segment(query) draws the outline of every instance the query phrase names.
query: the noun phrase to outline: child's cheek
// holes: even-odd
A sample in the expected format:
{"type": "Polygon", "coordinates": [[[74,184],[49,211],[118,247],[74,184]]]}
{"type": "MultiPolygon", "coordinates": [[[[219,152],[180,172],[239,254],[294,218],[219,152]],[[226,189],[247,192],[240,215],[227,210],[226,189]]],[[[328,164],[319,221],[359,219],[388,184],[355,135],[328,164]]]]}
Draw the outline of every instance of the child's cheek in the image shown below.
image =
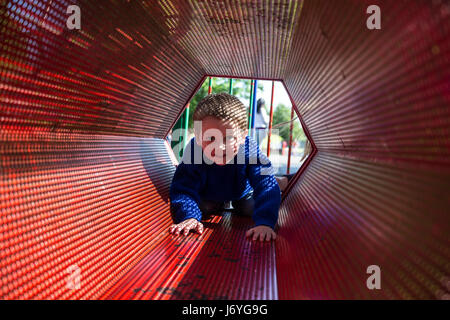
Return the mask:
{"type": "Polygon", "coordinates": [[[203,141],[202,144],[202,148],[204,152],[205,150],[209,144],[207,141],[203,141]]]}

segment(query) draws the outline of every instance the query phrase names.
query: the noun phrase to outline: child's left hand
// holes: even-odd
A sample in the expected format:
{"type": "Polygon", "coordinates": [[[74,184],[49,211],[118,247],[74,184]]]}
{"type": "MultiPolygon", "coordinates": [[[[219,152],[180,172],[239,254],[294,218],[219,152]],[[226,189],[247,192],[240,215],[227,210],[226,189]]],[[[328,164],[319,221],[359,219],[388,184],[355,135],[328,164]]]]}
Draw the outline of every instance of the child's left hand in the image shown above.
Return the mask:
{"type": "Polygon", "coordinates": [[[252,235],[253,235],[253,240],[258,240],[258,238],[259,238],[261,242],[265,240],[268,241],[275,240],[276,238],[276,234],[273,230],[273,229],[267,226],[260,225],[252,228],[246,232],[246,236],[248,237],[252,235]]]}

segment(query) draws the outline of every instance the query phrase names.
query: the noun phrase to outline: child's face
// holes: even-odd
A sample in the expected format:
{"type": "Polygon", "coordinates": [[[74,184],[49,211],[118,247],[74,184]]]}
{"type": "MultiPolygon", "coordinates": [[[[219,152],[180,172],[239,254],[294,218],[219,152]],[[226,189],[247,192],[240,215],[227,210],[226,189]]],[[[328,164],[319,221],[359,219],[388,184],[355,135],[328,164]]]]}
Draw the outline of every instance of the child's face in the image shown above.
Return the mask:
{"type": "Polygon", "coordinates": [[[237,153],[241,144],[245,141],[238,129],[236,128],[228,121],[209,116],[207,116],[202,120],[201,141],[201,146],[205,155],[212,161],[218,165],[224,165],[233,159],[237,153]]]}

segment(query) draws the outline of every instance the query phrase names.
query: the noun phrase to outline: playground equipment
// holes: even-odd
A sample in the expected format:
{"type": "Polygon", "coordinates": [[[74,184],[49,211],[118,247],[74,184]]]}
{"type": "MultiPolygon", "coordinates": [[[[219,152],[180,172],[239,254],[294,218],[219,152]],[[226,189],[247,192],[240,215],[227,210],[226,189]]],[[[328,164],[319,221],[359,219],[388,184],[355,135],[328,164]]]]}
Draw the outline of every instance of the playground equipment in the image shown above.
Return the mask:
{"type": "Polygon", "coordinates": [[[450,114],[450,53],[448,5],[442,1],[339,0],[200,1],[188,0],[135,1],[79,0],[81,29],[67,29],[67,8],[73,1],[13,0],[0,4],[0,266],[2,299],[407,299],[443,299],[449,296],[450,114]],[[227,214],[211,218],[202,237],[194,233],[183,239],[169,235],[170,216],[168,193],[174,170],[172,152],[164,139],[195,92],[207,77],[223,76],[282,81],[295,104],[295,110],[315,149],[288,189],[280,209],[278,237],[275,243],[253,243],[245,238],[245,232],[252,224],[248,219],[227,214]],[[368,30],[366,7],[375,4],[381,8],[381,29],[368,30]],[[380,267],[381,289],[371,289],[367,282],[372,265],[380,267]]]}

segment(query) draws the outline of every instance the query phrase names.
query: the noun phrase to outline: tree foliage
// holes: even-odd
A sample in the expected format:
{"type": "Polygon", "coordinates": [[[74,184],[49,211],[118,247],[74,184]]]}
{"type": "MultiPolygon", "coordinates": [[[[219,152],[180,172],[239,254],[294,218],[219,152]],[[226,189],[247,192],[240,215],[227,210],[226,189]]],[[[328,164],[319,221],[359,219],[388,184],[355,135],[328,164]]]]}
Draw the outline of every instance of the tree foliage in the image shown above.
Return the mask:
{"type": "MultiPolygon", "coordinates": [[[[237,96],[244,104],[248,109],[249,105],[251,86],[251,80],[247,79],[233,79],[233,95],[237,96]]],[[[193,113],[200,100],[206,96],[208,92],[209,82],[209,78],[206,78],[204,82],[198,91],[193,97],[190,102],[189,111],[189,128],[193,129],[193,113]]],[[[281,123],[290,121],[291,113],[291,109],[283,104],[279,104],[274,110],[273,121],[274,126],[281,123]]],[[[229,92],[229,78],[212,78],[212,93],[229,92]]],[[[293,140],[306,139],[298,119],[294,121],[293,128],[293,140]]],[[[289,138],[290,124],[286,123],[286,124],[278,128],[279,134],[283,140],[289,143],[289,138]]],[[[260,82],[258,85],[258,90],[262,91],[263,87],[260,82]]],[[[175,127],[180,124],[178,122],[175,127]]],[[[181,121],[182,116],[179,121],[181,121]]]]}
{"type": "MultiPolygon", "coordinates": [[[[291,120],[291,109],[286,106],[280,103],[275,109],[273,116],[273,126],[278,124],[287,122],[286,124],[278,128],[279,134],[283,140],[289,143],[290,129],[290,125],[289,121],[291,120]]],[[[301,127],[298,119],[295,119],[293,125],[293,140],[305,139],[306,138],[301,127]]],[[[296,116],[294,112],[294,118],[296,116]]]]}
{"type": "MultiPolygon", "coordinates": [[[[249,104],[251,87],[251,80],[247,79],[233,79],[233,94],[241,100],[248,109],[249,104]]],[[[196,107],[200,101],[202,99],[208,94],[209,78],[206,78],[204,82],[201,87],[191,100],[189,108],[189,128],[193,128],[193,114],[196,107]]],[[[212,78],[212,93],[229,92],[229,78],[212,78]]],[[[263,90],[263,86],[259,82],[258,87],[259,90],[263,90]]]]}

